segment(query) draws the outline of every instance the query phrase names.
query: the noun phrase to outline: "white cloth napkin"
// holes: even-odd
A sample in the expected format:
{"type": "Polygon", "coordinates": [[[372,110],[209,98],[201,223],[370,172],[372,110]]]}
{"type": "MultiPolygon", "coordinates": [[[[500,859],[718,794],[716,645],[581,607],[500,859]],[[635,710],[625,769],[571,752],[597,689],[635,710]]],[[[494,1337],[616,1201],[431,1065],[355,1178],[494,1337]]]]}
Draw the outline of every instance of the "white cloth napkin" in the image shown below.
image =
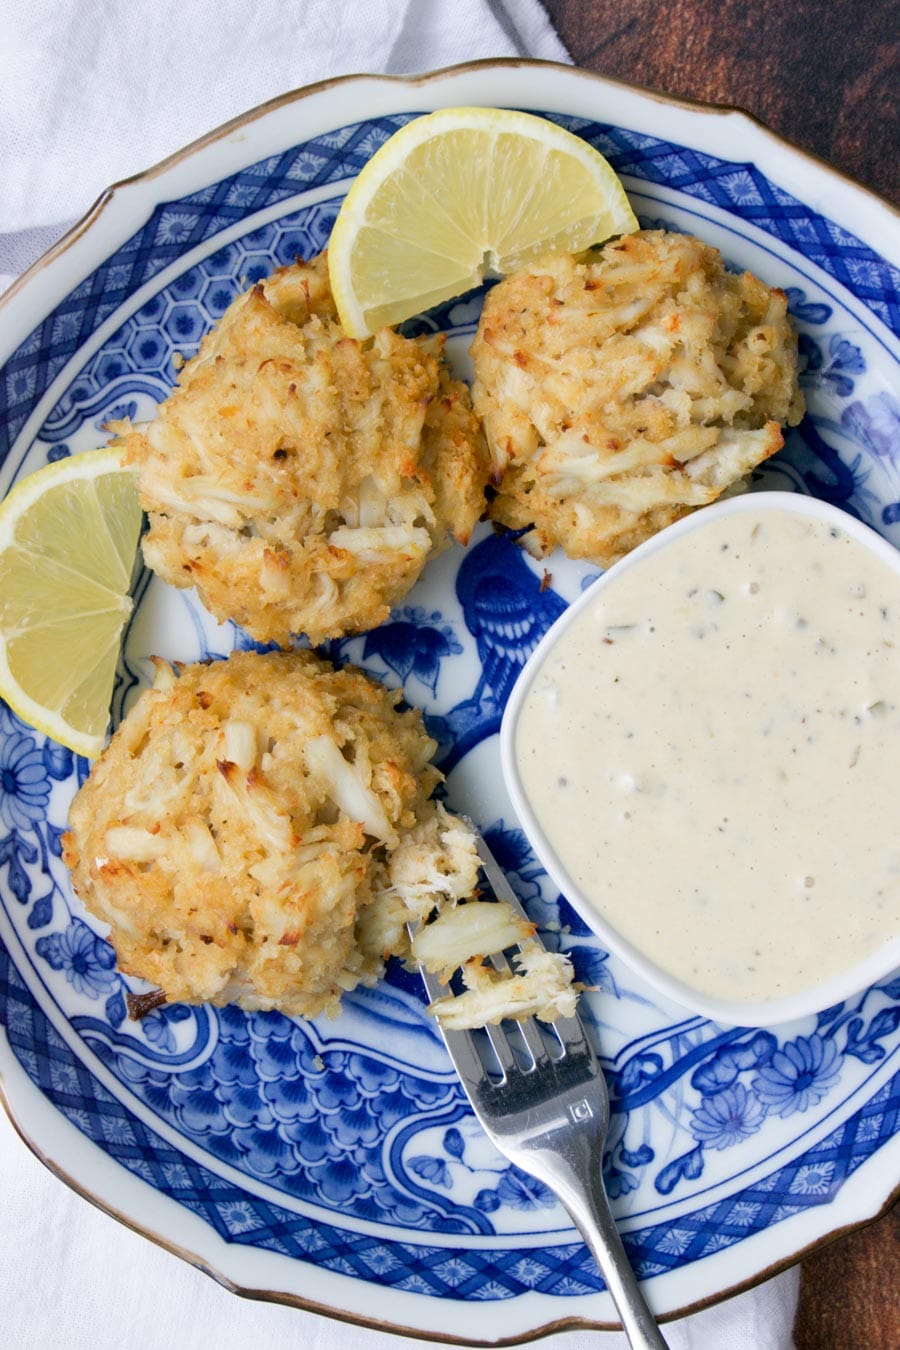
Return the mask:
{"type": "MultiPolygon", "coordinates": [[[[32,263],[111,182],[141,170],[245,109],[293,88],[335,75],[361,72],[416,73],[474,58],[525,55],[557,60],[569,59],[538,0],[8,0],[0,45],[0,289],[32,263]]],[[[243,1350],[259,1345],[278,1350],[400,1350],[416,1343],[289,1308],[239,1300],[194,1269],[102,1214],[51,1176],[23,1145],[0,1110],[0,1345],[16,1350],[243,1350]]],[[[750,1292],[665,1329],[672,1350],[789,1350],[799,1277],[793,1270],[750,1292]]],[[[620,1350],[625,1337],[614,1333],[564,1333],[540,1342],[548,1350],[583,1350],[587,1340],[606,1350],[620,1350]]]]}
{"type": "Polygon", "coordinates": [[[406,75],[482,57],[527,55],[561,61],[569,59],[538,0],[6,0],[0,40],[0,289],[35,260],[113,182],[149,167],[192,140],[251,107],[294,88],[337,75],[366,72],[406,75]]]}

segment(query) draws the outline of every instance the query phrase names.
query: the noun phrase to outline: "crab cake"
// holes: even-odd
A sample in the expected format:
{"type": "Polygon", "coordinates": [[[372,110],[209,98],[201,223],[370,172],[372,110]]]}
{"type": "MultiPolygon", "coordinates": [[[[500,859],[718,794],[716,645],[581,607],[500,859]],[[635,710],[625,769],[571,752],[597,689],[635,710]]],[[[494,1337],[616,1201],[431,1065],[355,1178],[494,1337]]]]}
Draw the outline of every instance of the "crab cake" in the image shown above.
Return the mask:
{"type": "Polygon", "coordinates": [[[108,923],[121,968],[158,986],[169,1000],[239,1005],[306,1016],[336,1012],[342,992],[378,979],[388,945],[408,953],[405,920],[423,918],[440,902],[464,899],[475,887],[478,865],[471,831],[429,797],[441,775],[429,762],[435,747],[417,711],[397,709],[400,696],[350,667],[338,671],[308,651],[285,653],[240,652],[220,661],[174,669],[158,660],[156,686],[142,694],[73,801],[63,852],[77,892],[93,915],[108,923]]]}
{"type": "Polygon", "coordinates": [[[510,528],[529,530],[522,541],[538,555],[560,545],[567,554],[606,566],[665,525],[741,484],[752,469],[783,446],[782,425],[796,425],[805,410],[797,381],[797,340],[786,314],[786,296],[751,275],[726,272],[719,251],[690,236],[648,230],[626,236],[582,256],[555,255],[506,278],[488,293],[472,350],[475,368],[474,405],[485,426],[499,488],[489,514],[510,528]]]}
{"type": "Polygon", "coordinates": [[[193,587],[218,620],[233,619],[257,639],[287,645],[292,634],[305,633],[313,643],[376,627],[413,585],[427,561],[454,539],[465,543],[483,508],[490,458],[465,385],[452,379],[443,358],[442,339],[410,340],[386,328],[364,343],[344,336],[331,298],[325,254],[309,263],[286,267],[237,298],[182,370],[176,387],[147,424],[114,423],[130,461],[139,467],[140,498],[150,520],[142,548],[147,565],[175,586],[193,587]]]}

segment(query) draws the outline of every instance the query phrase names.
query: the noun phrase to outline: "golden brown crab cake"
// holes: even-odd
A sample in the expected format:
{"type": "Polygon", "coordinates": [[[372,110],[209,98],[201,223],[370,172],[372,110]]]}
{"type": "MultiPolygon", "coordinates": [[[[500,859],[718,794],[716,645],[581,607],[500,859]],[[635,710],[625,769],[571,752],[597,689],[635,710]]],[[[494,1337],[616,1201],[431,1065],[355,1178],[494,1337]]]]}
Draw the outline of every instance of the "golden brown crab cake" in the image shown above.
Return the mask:
{"type": "Polygon", "coordinates": [[[475,410],[483,420],[499,486],[489,514],[514,530],[533,527],[522,542],[538,555],[560,545],[567,554],[606,566],[668,523],[742,485],[752,469],[783,446],[781,427],[798,423],[805,409],[797,380],[797,341],[786,312],[786,297],[751,274],[728,273],[717,250],[692,237],[658,230],[627,235],[583,256],[555,255],[506,278],[488,293],[473,346],[475,410]]]}
{"type": "Polygon", "coordinates": [[[283,269],[237,298],[180,373],[177,386],[147,424],[114,423],[130,461],[139,467],[140,496],[150,522],[142,547],[147,565],[177,587],[194,587],[217,619],[233,619],[257,639],[287,645],[293,634],[304,633],[313,643],[376,627],[415,583],[426,562],[454,538],[464,543],[483,510],[490,458],[465,385],[452,379],[443,358],[443,339],[411,340],[385,328],[364,343],[344,336],[332,300],[325,256],[283,269]]]}
{"type": "Polygon", "coordinates": [[[140,696],[74,800],[63,850],[77,892],[93,915],[109,924],[121,969],[159,987],[170,1001],[229,1003],[305,1016],[336,1012],[342,992],[378,979],[389,947],[408,952],[405,920],[425,918],[436,904],[466,898],[475,888],[478,864],[471,831],[429,796],[441,775],[429,762],[435,747],[416,710],[398,710],[399,696],[353,668],[338,670],[308,651],[237,654],[224,660],[175,668],[157,661],[157,684],[140,696]]]}

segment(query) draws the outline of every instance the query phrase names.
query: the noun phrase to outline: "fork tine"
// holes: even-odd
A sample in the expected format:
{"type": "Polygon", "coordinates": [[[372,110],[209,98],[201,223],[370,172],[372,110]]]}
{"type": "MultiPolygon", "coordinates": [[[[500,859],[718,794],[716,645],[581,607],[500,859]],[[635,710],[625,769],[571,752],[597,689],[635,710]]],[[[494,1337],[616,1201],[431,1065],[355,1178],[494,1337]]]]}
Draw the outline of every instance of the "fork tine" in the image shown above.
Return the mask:
{"type": "Polygon", "coordinates": [[[501,1024],[485,1025],[484,1030],[498,1060],[505,1077],[518,1068],[518,1064],[513,1050],[506,1033],[501,1024]]]}
{"type": "Polygon", "coordinates": [[[467,821],[473,831],[477,850],[482,867],[496,897],[509,903],[516,913],[527,920],[528,916],[513,889],[488,848],[480,833],[471,821],[467,821]]]}
{"type": "MultiPolygon", "coordinates": [[[[447,991],[436,974],[430,972],[420,963],[419,968],[422,979],[429,997],[432,1002],[442,997],[447,991]]],[[[418,928],[418,924],[407,924],[410,939],[414,937],[418,928]]]]}
{"type": "Polygon", "coordinates": [[[538,1025],[533,1018],[528,1018],[519,1022],[519,1029],[532,1057],[534,1069],[539,1069],[551,1058],[538,1025]]]}
{"type": "Polygon", "coordinates": [[[588,1040],[582,1018],[577,1017],[560,1017],[552,1025],[550,1029],[559,1039],[564,1055],[576,1055],[593,1054],[593,1049],[588,1040]]]}
{"type": "Polygon", "coordinates": [[[451,1060],[471,1099],[471,1091],[480,1087],[488,1080],[488,1074],[471,1033],[467,1031],[458,1031],[441,1028],[441,1033],[447,1047],[451,1060]]]}

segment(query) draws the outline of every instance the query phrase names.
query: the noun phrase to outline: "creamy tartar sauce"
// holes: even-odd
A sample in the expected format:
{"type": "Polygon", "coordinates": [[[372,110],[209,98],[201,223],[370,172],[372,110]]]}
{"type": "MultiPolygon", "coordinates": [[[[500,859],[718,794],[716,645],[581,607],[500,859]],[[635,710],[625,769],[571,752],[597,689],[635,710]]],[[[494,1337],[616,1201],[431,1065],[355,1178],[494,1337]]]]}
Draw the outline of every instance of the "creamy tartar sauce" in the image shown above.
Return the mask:
{"type": "Polygon", "coordinates": [[[512,745],[523,791],[566,873],[611,927],[664,971],[708,997],[763,1002],[799,993],[862,961],[900,930],[900,575],[851,534],[813,517],[770,508],[737,512],[683,534],[603,584],[547,653],[520,708],[512,745]]]}

